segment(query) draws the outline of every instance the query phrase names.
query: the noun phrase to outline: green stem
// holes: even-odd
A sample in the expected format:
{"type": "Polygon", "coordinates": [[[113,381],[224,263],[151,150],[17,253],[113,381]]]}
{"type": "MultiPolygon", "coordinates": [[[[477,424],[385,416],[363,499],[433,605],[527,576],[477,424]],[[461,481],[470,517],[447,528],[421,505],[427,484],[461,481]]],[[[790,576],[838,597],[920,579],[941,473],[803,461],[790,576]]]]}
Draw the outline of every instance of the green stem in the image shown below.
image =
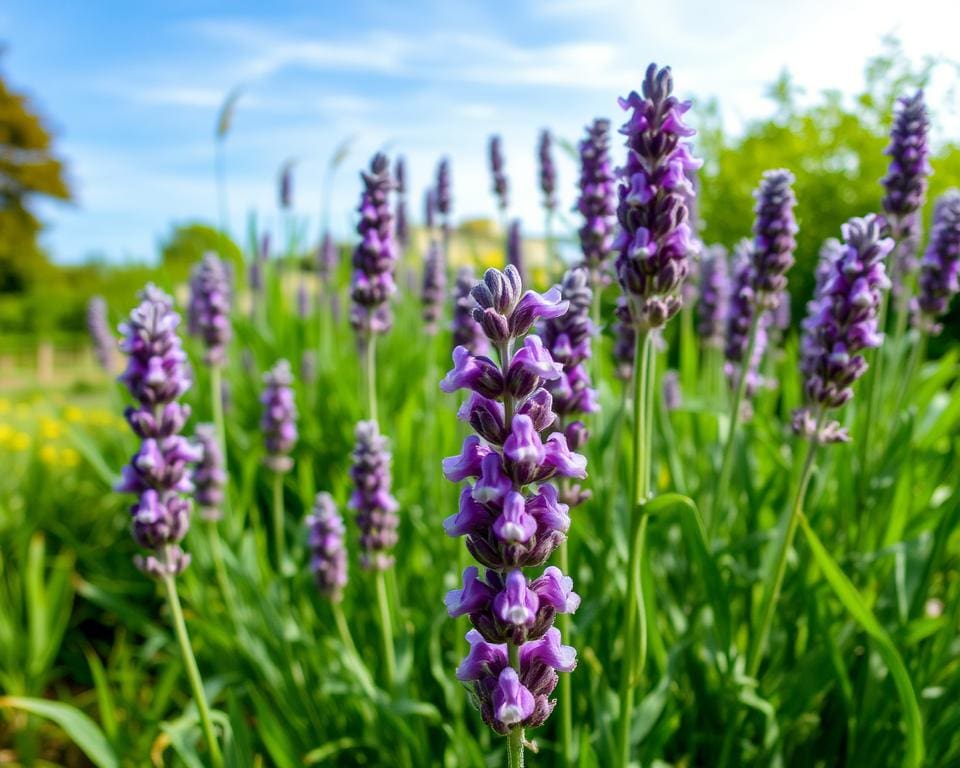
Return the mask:
{"type": "Polygon", "coordinates": [[[222,547],[217,520],[208,520],[207,525],[210,549],[216,577],[230,619],[235,623],[237,619],[234,594],[227,576],[223,558],[222,547]]]}
{"type": "Polygon", "coordinates": [[[338,601],[333,601],[330,603],[336,627],[342,643],[349,652],[354,656],[359,657],[359,655],[343,611],[342,604],[338,601]]]}
{"type": "Polygon", "coordinates": [[[756,344],[762,310],[754,306],[749,332],[746,352],[741,363],[737,386],[730,413],[730,418],[720,470],[718,476],[708,521],[708,530],[711,535],[715,530],[721,515],[730,480],[732,469],[735,439],[741,406],[745,396],[750,367],[756,344]]]}
{"type": "Polygon", "coordinates": [[[376,575],[376,585],[382,642],[388,687],[393,689],[396,679],[396,664],[393,640],[392,619],[386,586],[385,573],[380,569],[376,575]]]}
{"type": "Polygon", "coordinates": [[[225,469],[228,465],[223,408],[222,369],[221,365],[216,364],[211,367],[211,402],[214,421],[217,437],[222,456],[223,465],[225,469]]]}
{"type": "Polygon", "coordinates": [[[274,472],[273,481],[273,526],[276,568],[277,574],[282,573],[283,567],[285,546],[284,537],[284,509],[283,486],[283,474],[279,472],[274,472]]]}
{"type": "Polygon", "coordinates": [[[650,458],[648,454],[650,444],[649,401],[652,396],[650,384],[654,362],[650,331],[637,332],[635,351],[633,408],[634,412],[632,492],[629,499],[630,541],[627,576],[626,614],[623,653],[623,666],[620,683],[620,765],[625,768],[629,765],[634,687],[645,666],[647,646],[646,613],[640,584],[647,526],[647,519],[643,507],[650,494],[650,458]]]}
{"type": "Polygon", "coordinates": [[[785,577],[788,555],[802,514],[803,504],[811,476],[818,443],[818,436],[825,419],[825,410],[822,406],[817,417],[815,430],[809,441],[807,452],[797,491],[775,563],[774,577],[772,583],[768,583],[761,613],[760,630],[754,637],[749,650],[747,662],[747,676],[756,677],[764,654],[776,607],[785,577]]]}
{"type": "Polygon", "coordinates": [[[367,391],[368,416],[373,422],[378,422],[377,402],[376,391],[376,335],[373,333],[369,333],[366,339],[365,350],[365,372],[367,391]]]}
{"type": "Polygon", "coordinates": [[[925,356],[928,337],[927,331],[920,331],[919,336],[913,346],[911,352],[903,378],[902,386],[898,394],[895,406],[892,412],[895,418],[899,415],[906,399],[912,388],[917,369],[925,356]]]}
{"type": "MultiPolygon", "coordinates": [[[[861,392],[866,405],[865,416],[862,426],[862,433],[857,439],[860,447],[856,503],[857,511],[857,529],[863,528],[867,502],[870,455],[870,436],[876,410],[879,406],[878,402],[883,365],[883,347],[867,352],[868,368],[861,387],[861,392]]],[[[886,326],[889,298],[888,293],[884,293],[878,310],[877,323],[878,330],[883,332],[886,326]]]]}
{"type": "Polygon", "coordinates": [[[224,762],[212,723],[210,712],[196,660],[191,647],[181,605],[177,591],[174,575],[167,575],[163,578],[174,628],[189,681],[198,710],[200,722],[209,751],[212,765],[216,768],[223,768],[224,762]]]}
{"type": "MultiPolygon", "coordinates": [[[[516,726],[509,731],[508,740],[508,764],[509,768],[523,768],[524,764],[524,750],[523,746],[524,730],[522,726],[516,726]]],[[[519,646],[509,642],[509,657],[511,666],[520,674],[520,663],[519,646]]]]}

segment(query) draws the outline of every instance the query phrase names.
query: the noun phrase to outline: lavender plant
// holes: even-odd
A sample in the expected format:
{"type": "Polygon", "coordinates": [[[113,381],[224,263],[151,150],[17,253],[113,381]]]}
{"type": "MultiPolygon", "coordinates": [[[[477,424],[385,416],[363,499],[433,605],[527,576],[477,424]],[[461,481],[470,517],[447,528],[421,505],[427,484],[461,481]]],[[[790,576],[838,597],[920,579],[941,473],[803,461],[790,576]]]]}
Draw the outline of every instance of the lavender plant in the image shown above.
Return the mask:
{"type": "Polygon", "coordinates": [[[796,201],[792,188],[794,177],[788,170],[765,171],[755,195],[756,200],[753,242],[750,251],[751,269],[748,279],[750,293],[746,294],[747,284],[735,285],[731,314],[732,321],[747,327],[744,344],[738,338],[728,337],[727,358],[738,366],[728,428],[719,472],[717,477],[709,523],[712,530],[724,512],[724,504],[731,473],[736,426],[742,415],[749,415],[742,407],[751,384],[756,385],[758,380],[751,373],[757,350],[766,344],[765,323],[769,322],[768,313],[776,311],[786,290],[787,273],[794,262],[795,237],[798,230],[793,211],[796,201]]]}
{"type": "Polygon", "coordinates": [[[308,545],[310,552],[310,569],[313,574],[317,588],[321,595],[333,603],[339,603],[343,597],[343,591],[347,583],[347,554],[344,540],[345,528],[343,520],[331,495],[325,491],[316,495],[312,514],[308,515],[305,522],[308,530],[308,545]]]}
{"type": "Polygon", "coordinates": [[[116,354],[117,342],[109,326],[107,305],[105,300],[99,296],[93,296],[87,304],[86,321],[87,328],[97,361],[101,368],[108,373],[114,370],[114,359],[116,354]]]}
{"type": "Polygon", "coordinates": [[[580,163],[579,195],[577,208],[584,220],[579,233],[584,266],[589,270],[591,287],[594,294],[594,304],[592,315],[595,325],[599,326],[600,314],[600,294],[606,282],[607,260],[612,250],[617,202],[615,177],[609,154],[610,138],[610,120],[597,119],[586,128],[587,136],[579,143],[580,163]]]}
{"type": "Polygon", "coordinates": [[[422,315],[425,329],[428,335],[432,336],[436,334],[439,320],[442,313],[443,302],[445,294],[446,282],[441,246],[435,240],[431,240],[424,262],[421,295],[422,315]]]}
{"type": "Polygon", "coordinates": [[[201,459],[200,452],[180,434],[190,415],[190,407],[178,401],[192,384],[186,358],[177,331],[181,318],[173,309],[173,299],[150,283],[139,295],[140,302],[119,329],[122,336],[121,349],[127,356],[127,366],[120,378],[138,404],[125,409],[125,417],[134,433],[142,440],[139,450],[124,469],[117,491],[137,495],[137,501],[131,508],[133,540],[150,554],[137,556],[135,562],[145,574],[163,583],[176,634],[193,693],[210,758],[215,768],[223,767],[223,759],[213,726],[198,667],[191,646],[176,586],[176,577],[188,567],[191,557],[179,546],[189,528],[191,505],[188,495],[195,489],[190,479],[190,466],[201,459]]]}
{"type": "Polygon", "coordinates": [[[747,673],[753,678],[759,669],[786,571],[787,558],[800,518],[817,448],[822,444],[849,440],[849,436],[838,422],[827,422],[828,412],[846,404],[853,396],[853,385],[867,369],[867,362],[861,353],[867,349],[879,347],[883,337],[878,325],[878,315],[883,293],[890,286],[883,263],[895,244],[891,238],[883,237],[884,220],[872,215],[852,219],[842,227],[844,242],[841,252],[826,248],[819,270],[817,291],[807,307],[807,316],[802,324],[801,363],[807,405],[794,416],[794,430],[810,442],[787,526],[774,563],[773,576],[765,585],[759,631],[753,635],[747,659],[747,673]]]}
{"type": "Polygon", "coordinates": [[[505,161],[502,148],[502,141],[500,135],[495,135],[490,138],[489,145],[489,161],[492,178],[492,190],[495,196],[503,225],[503,230],[506,231],[506,226],[508,203],[508,179],[505,172],[505,161]]]}
{"type": "Polygon", "coordinates": [[[664,326],[680,309],[682,301],[678,293],[689,269],[690,231],[687,221],[686,195],[691,191],[686,172],[700,166],[684,139],[696,133],[682,121],[691,104],[674,97],[671,70],[651,64],[647,69],[641,93],[634,92],[619,101],[621,107],[632,112],[620,132],[626,136],[627,161],[619,173],[617,216],[621,227],[613,245],[618,251],[615,269],[626,299],[619,309],[619,321],[630,324],[635,332],[633,468],[629,518],[630,522],[624,649],[639,648],[639,653],[624,652],[620,683],[620,764],[626,768],[630,759],[630,730],[632,721],[634,686],[646,663],[646,630],[642,591],[638,591],[648,518],[642,511],[651,494],[652,415],[654,366],[651,332],[664,326]]]}
{"type": "Polygon", "coordinates": [[[513,265],[517,270],[523,282],[527,282],[528,278],[524,259],[521,223],[519,219],[514,219],[510,224],[507,236],[507,263],[513,265]]]}
{"type": "Polygon", "coordinates": [[[298,437],[296,422],[298,417],[293,388],[293,376],[289,363],[285,360],[280,360],[263,377],[264,388],[261,395],[262,415],[260,424],[266,452],[264,463],[273,474],[273,497],[272,514],[276,566],[279,573],[283,569],[285,548],[284,521],[283,476],[293,468],[292,452],[298,437]]]}
{"type": "Polygon", "coordinates": [[[394,230],[396,241],[401,251],[406,250],[409,243],[409,230],[407,217],[406,184],[406,171],[404,158],[398,157],[395,163],[394,172],[394,187],[396,194],[396,209],[394,230]]]}
{"type": "Polygon", "coordinates": [[[757,307],[754,285],[755,267],[752,256],[753,245],[746,239],[737,245],[732,265],[732,281],[730,302],[726,318],[725,371],[733,391],[740,394],[740,405],[735,414],[737,420],[748,419],[752,411],[748,401],[762,385],[763,381],[760,371],[761,364],[768,344],[768,328],[770,324],[770,313],[757,307]],[[759,319],[754,329],[754,316],[759,319]]]}
{"type": "Polygon", "coordinates": [[[586,459],[570,450],[562,432],[554,432],[544,441],[540,435],[556,421],[551,395],[541,385],[560,377],[563,370],[536,335],[525,335],[537,320],[549,320],[563,315],[569,307],[555,287],[542,296],[523,289],[517,270],[509,264],[503,272],[491,268],[473,290],[476,318],[497,354],[499,363],[459,346],[454,353],[455,366],[440,383],[446,393],[466,388],[471,394],[458,415],[478,432],[466,439],[460,455],[443,460],[444,475],[451,481],[474,480],[463,488],[458,512],[443,522],[447,535],[465,537],[467,548],[485,570],[472,566],[463,572],[463,587],[449,593],[445,602],[451,616],[469,615],[474,628],[467,635],[471,651],[456,672],[459,680],[469,683],[484,720],[494,731],[508,737],[509,766],[522,767],[526,729],[542,725],[556,704],[548,698],[557,684],[557,671],[571,672],[575,664],[575,649],[561,645],[560,631],[551,626],[556,614],[576,611],[580,599],[572,590],[572,580],[553,566],[532,579],[523,569],[540,567],[563,541],[570,524],[567,505],[559,501],[557,487],[548,481],[555,477],[585,478],[586,459]]]}
{"type": "MultiPolygon", "coordinates": [[[[554,272],[554,262],[553,221],[557,206],[556,189],[556,168],[553,157],[553,139],[549,130],[543,130],[540,135],[538,150],[540,189],[542,193],[542,202],[545,213],[545,225],[547,256],[546,270],[548,281],[552,280],[554,272]]],[[[521,269],[521,278],[526,282],[526,278],[521,269]]],[[[518,226],[516,221],[513,226],[518,226]]]]}

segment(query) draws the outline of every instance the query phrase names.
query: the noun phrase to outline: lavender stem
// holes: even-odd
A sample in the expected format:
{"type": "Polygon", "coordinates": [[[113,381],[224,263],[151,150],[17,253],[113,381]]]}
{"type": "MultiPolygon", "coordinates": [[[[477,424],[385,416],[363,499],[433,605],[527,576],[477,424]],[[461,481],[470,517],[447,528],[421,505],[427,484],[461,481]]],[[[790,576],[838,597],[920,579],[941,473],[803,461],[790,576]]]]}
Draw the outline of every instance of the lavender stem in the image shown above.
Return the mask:
{"type": "Polygon", "coordinates": [[[392,619],[391,610],[388,598],[384,570],[377,570],[376,577],[376,588],[382,640],[388,687],[392,689],[396,680],[396,664],[393,640],[392,619]]]}
{"type": "Polygon", "coordinates": [[[284,528],[283,474],[279,472],[273,472],[273,505],[272,509],[276,568],[278,574],[282,573],[284,564],[285,543],[284,528]]]}
{"type": "Polygon", "coordinates": [[[202,679],[193,653],[176,586],[175,577],[167,572],[163,577],[169,607],[181,654],[198,711],[200,722],[209,751],[212,765],[216,768],[223,768],[224,762],[212,723],[209,707],[203,687],[202,679]]]}

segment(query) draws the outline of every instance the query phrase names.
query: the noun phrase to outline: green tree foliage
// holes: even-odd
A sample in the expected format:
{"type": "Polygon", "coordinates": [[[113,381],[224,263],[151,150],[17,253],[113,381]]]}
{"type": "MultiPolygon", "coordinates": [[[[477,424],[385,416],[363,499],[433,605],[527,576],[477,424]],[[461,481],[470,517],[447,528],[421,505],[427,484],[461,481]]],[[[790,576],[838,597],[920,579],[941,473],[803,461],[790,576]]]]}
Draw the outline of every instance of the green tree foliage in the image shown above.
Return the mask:
{"type": "Polygon", "coordinates": [[[233,264],[235,273],[242,274],[243,256],[242,251],[230,237],[214,227],[200,221],[174,225],[169,234],[159,245],[162,266],[165,272],[165,278],[175,282],[185,279],[193,265],[202,258],[205,253],[212,251],[233,264]]]}
{"type": "MultiPolygon", "coordinates": [[[[802,92],[784,72],[767,91],[775,106],[772,117],[749,124],[740,136],[726,136],[720,128],[720,111],[714,103],[699,110],[704,119],[700,146],[707,161],[699,179],[699,211],[704,221],[703,240],[731,246],[751,234],[754,191],[765,169],[785,167],[796,175],[797,213],[800,226],[796,265],[790,277],[794,314],[801,312],[813,286],[813,273],[820,247],[827,237],[840,237],[840,225],[851,217],[879,211],[883,191],[880,182],[887,169],[888,159],[884,154],[895,99],[927,84],[936,63],[930,59],[916,67],[906,59],[896,41],[890,39],[881,54],[867,62],[864,91],[850,101],[834,91],[826,91],[812,107],[799,104],[802,92]]],[[[960,185],[960,149],[955,143],[935,144],[931,162],[935,171],[930,184],[930,201],[947,188],[960,185]]],[[[932,120],[936,126],[938,104],[931,104],[932,120]]],[[[928,219],[933,205],[928,203],[926,214],[928,219]]]]}
{"type": "Polygon", "coordinates": [[[71,200],[71,191],[66,180],[63,161],[54,153],[52,134],[26,95],[11,88],[0,72],[0,293],[21,293],[50,271],[50,264],[36,241],[42,225],[32,210],[35,199],[44,197],[65,201],[71,200]]]}

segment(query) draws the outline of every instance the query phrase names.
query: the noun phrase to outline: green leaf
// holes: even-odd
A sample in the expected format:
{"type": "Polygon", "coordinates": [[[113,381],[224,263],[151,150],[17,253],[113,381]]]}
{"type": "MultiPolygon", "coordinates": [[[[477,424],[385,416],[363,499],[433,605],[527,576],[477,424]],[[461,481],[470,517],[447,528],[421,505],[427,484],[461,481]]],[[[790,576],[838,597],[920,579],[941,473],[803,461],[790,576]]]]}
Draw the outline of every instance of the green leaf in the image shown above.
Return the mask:
{"type": "Polygon", "coordinates": [[[916,696],[911,680],[900,655],[892,640],[877,620],[852,583],[830,555],[812,529],[805,517],[801,515],[800,522],[816,561],[837,597],[849,613],[874,641],[877,650],[891,674],[901,703],[906,731],[907,747],[904,765],[913,768],[920,767],[924,757],[923,723],[916,696]]]}
{"type": "Polygon", "coordinates": [[[693,558],[699,564],[713,612],[719,638],[724,654],[730,649],[730,625],[729,602],[727,598],[725,586],[715,559],[712,554],[708,542],[706,531],[696,503],[688,497],[677,493],[661,494],[643,506],[644,513],[652,516],[675,513],[679,515],[683,535],[693,558]]]}
{"type": "Polygon", "coordinates": [[[98,768],[118,768],[119,761],[106,737],[94,721],[82,712],[71,705],[42,699],[15,697],[2,697],[0,701],[0,707],[11,707],[47,719],[57,724],[98,768]]]}

